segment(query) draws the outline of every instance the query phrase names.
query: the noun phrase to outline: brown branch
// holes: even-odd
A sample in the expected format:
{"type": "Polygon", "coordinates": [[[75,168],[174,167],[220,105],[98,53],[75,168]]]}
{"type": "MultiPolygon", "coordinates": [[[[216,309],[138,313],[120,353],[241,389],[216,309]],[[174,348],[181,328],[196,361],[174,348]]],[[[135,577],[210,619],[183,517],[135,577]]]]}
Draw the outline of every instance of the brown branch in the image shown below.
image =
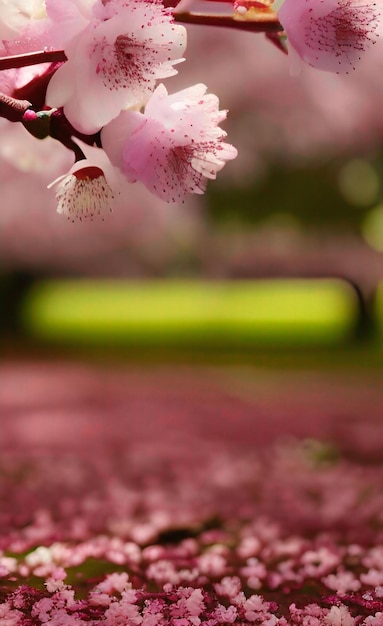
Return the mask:
{"type": "Polygon", "coordinates": [[[211,15],[192,13],[179,13],[175,12],[174,17],[175,21],[181,23],[224,27],[237,29],[249,32],[262,33],[276,33],[281,32],[283,28],[277,19],[272,17],[258,21],[253,21],[230,16],[211,15]]]}
{"type": "Polygon", "coordinates": [[[65,62],[67,58],[63,50],[58,50],[54,51],[40,51],[4,57],[0,58],[0,71],[3,70],[18,68],[45,63],[55,63],[65,62]]]}
{"type": "Polygon", "coordinates": [[[28,102],[30,101],[17,99],[5,94],[0,93],[0,116],[10,121],[15,122],[21,121],[26,110],[30,108],[32,103],[28,102]]]}

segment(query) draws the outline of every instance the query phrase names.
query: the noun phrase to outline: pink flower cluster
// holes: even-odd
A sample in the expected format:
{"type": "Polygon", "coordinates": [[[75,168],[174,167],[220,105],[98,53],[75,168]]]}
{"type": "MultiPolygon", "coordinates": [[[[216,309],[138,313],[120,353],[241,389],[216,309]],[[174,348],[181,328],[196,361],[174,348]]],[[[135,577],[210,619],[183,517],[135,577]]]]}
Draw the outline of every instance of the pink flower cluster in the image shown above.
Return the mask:
{"type": "Polygon", "coordinates": [[[285,0],[276,15],[268,1],[215,2],[226,7],[223,23],[208,3],[204,13],[197,0],[168,1],[155,0],[24,0],[0,3],[0,35],[2,60],[0,115],[11,121],[21,121],[30,132],[40,139],[50,136],[74,152],[76,164],[51,184],[55,188],[59,211],[71,219],[102,218],[114,206],[119,195],[128,196],[134,183],[141,183],[156,197],[169,203],[182,202],[187,194],[203,194],[208,179],[214,179],[226,162],[236,157],[237,150],[225,141],[226,133],[220,126],[226,117],[226,110],[220,110],[217,97],[207,93],[207,87],[199,83],[171,94],[161,82],[175,75],[186,48],[186,29],[180,22],[185,14],[199,23],[226,25],[264,31],[282,48],[285,34],[293,66],[305,64],[330,72],[347,73],[354,68],[378,40],[382,31],[382,7],[373,0],[285,0]],[[257,23],[257,11],[263,15],[257,23]]]}
{"type": "Polygon", "coordinates": [[[20,1],[0,5],[0,34],[5,55],[15,55],[25,51],[44,50],[46,59],[54,62],[33,73],[24,69],[11,70],[2,78],[10,97],[24,98],[25,112],[21,120],[30,132],[41,138],[50,135],[75,152],[76,163],[67,174],[54,181],[59,211],[72,219],[101,217],[112,208],[114,198],[121,192],[130,193],[124,181],[141,182],[156,195],[167,202],[183,201],[186,193],[203,193],[207,178],[214,178],[226,161],[237,157],[236,148],[224,142],[226,134],[218,125],[226,118],[226,111],[220,111],[217,97],[206,95],[207,87],[196,85],[169,96],[165,87],[157,82],[177,74],[175,66],[182,62],[186,44],[186,29],[175,23],[170,10],[166,9],[160,0],[68,0],[64,3],[53,0],[20,1]]]}

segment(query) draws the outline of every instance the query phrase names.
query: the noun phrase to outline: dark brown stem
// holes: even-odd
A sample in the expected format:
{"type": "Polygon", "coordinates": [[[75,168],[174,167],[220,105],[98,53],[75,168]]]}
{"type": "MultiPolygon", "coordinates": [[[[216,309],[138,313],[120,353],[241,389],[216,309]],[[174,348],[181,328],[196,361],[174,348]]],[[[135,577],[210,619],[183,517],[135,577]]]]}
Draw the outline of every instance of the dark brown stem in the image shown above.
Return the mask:
{"type": "Polygon", "coordinates": [[[65,62],[67,58],[63,50],[58,50],[54,51],[41,51],[10,56],[0,58],[0,71],[3,70],[18,68],[45,63],[56,63],[65,62]]]}
{"type": "Polygon", "coordinates": [[[0,93],[0,116],[10,121],[15,122],[21,121],[26,110],[30,108],[32,103],[28,102],[30,101],[17,99],[5,94],[0,93]]]}
{"type": "Polygon", "coordinates": [[[280,33],[271,32],[267,32],[266,35],[267,39],[281,51],[285,54],[288,54],[287,46],[286,45],[283,41],[284,40],[280,37],[280,33]]]}
{"type": "Polygon", "coordinates": [[[83,153],[77,144],[73,141],[73,137],[77,137],[85,143],[92,146],[96,145],[101,148],[100,134],[99,132],[92,135],[85,135],[76,130],[70,123],[65,116],[62,109],[58,109],[51,114],[50,121],[50,136],[57,140],[70,150],[74,151],[77,161],[85,158],[83,153]]]}
{"type": "Polygon", "coordinates": [[[175,21],[180,23],[213,26],[217,26],[237,29],[249,32],[262,33],[277,33],[282,31],[283,29],[277,18],[273,19],[273,18],[257,21],[253,21],[242,19],[234,18],[231,16],[226,16],[185,13],[175,13],[174,16],[175,21]]]}

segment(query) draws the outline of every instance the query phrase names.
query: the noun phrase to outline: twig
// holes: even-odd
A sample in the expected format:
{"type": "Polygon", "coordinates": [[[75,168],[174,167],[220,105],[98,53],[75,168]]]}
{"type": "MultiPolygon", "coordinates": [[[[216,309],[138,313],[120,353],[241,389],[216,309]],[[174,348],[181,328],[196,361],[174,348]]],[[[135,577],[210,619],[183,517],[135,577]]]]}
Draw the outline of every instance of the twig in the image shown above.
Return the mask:
{"type": "Polygon", "coordinates": [[[237,29],[249,32],[264,33],[277,33],[282,31],[284,29],[276,18],[269,18],[266,20],[254,21],[227,16],[211,15],[192,13],[174,13],[174,20],[180,23],[213,26],[217,26],[237,29]]]}
{"type": "Polygon", "coordinates": [[[65,62],[67,58],[63,50],[58,50],[54,51],[40,51],[4,57],[0,58],[0,71],[3,70],[18,68],[45,63],[54,63],[65,62]]]}
{"type": "Polygon", "coordinates": [[[0,93],[0,117],[6,118],[10,121],[14,122],[21,121],[25,111],[31,107],[30,101],[17,99],[5,94],[0,93]]]}

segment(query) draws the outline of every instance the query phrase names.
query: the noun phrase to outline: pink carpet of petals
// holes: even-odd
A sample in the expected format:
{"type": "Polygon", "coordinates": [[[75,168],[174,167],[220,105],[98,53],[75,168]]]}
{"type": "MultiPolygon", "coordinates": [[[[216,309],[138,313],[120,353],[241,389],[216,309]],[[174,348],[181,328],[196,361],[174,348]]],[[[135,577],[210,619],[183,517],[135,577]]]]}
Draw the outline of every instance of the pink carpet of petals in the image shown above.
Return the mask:
{"type": "Polygon", "coordinates": [[[256,370],[242,371],[237,375],[219,370],[139,370],[36,363],[1,366],[0,404],[2,424],[0,468],[0,622],[8,626],[57,625],[218,626],[222,624],[284,626],[380,626],[383,622],[383,439],[380,427],[380,389],[372,382],[308,377],[281,375],[278,398],[256,370]]]}

